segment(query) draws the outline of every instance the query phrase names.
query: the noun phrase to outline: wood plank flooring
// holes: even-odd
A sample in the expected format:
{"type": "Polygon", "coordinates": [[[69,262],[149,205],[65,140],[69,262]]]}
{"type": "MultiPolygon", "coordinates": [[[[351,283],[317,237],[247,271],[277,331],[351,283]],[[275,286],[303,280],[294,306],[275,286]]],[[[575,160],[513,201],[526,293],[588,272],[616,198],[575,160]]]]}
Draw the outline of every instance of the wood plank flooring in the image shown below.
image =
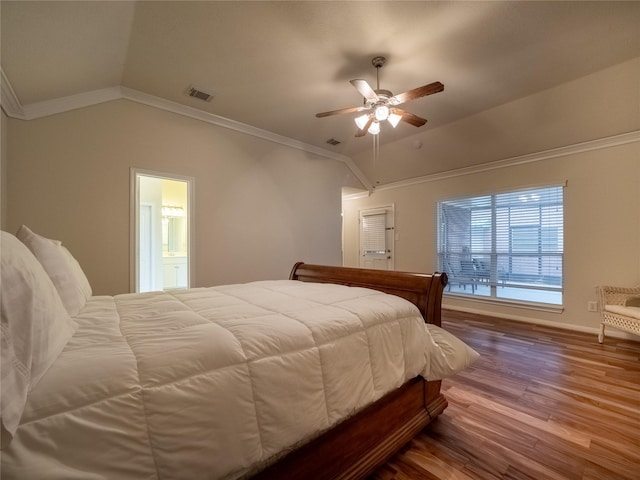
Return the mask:
{"type": "Polygon", "coordinates": [[[442,325],[478,351],[482,356],[471,368],[443,382],[442,389],[450,405],[435,423],[420,434],[373,475],[369,480],[472,479],[492,480],[501,479],[640,480],[640,342],[606,337],[603,345],[598,344],[596,334],[588,334],[445,310],[442,325]]]}

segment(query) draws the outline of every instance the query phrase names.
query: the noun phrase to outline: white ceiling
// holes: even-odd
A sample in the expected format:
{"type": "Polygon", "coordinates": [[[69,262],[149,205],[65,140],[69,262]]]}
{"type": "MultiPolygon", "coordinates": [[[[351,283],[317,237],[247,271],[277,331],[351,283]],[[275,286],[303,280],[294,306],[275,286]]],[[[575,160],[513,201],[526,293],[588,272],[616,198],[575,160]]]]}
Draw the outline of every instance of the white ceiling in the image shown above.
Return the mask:
{"type": "MultiPolygon", "coordinates": [[[[353,114],[316,119],[317,112],[360,105],[363,100],[348,80],[362,77],[375,87],[375,72],[370,59],[379,54],[388,58],[380,74],[381,87],[398,93],[436,81],[444,83],[446,91],[405,104],[404,109],[430,120],[422,129],[430,129],[574,79],[640,55],[640,2],[517,2],[327,1],[246,2],[242,1],[39,2],[1,1],[1,65],[22,106],[112,86],[123,86],[211,113],[350,157],[372,146],[367,138],[354,138],[353,114]],[[213,91],[216,97],[208,104],[185,95],[190,84],[213,91]],[[325,142],[332,137],[343,143],[333,148],[325,142]]],[[[403,123],[396,129],[385,128],[380,142],[388,142],[416,134],[417,128],[403,123]]]]}

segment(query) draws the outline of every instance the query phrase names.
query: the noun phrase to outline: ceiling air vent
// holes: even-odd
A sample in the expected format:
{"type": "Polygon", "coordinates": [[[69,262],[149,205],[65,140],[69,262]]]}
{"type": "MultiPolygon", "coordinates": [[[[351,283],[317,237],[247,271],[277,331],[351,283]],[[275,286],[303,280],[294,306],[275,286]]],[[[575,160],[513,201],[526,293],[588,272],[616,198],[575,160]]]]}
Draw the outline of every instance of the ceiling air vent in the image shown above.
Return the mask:
{"type": "Polygon", "coordinates": [[[341,143],[340,141],[333,138],[330,138],[325,142],[333,146],[335,146],[341,143]]]}
{"type": "Polygon", "coordinates": [[[207,102],[211,100],[214,96],[214,94],[206,91],[200,87],[190,86],[187,91],[187,94],[191,97],[199,99],[207,102]]]}

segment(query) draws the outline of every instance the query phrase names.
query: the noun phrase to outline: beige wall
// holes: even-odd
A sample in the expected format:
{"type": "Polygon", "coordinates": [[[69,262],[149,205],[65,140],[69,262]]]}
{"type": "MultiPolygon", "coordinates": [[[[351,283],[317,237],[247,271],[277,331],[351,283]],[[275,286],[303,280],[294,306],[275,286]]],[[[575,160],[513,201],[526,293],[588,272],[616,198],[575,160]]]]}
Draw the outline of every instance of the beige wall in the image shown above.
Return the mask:
{"type": "MultiPolygon", "coordinates": [[[[374,164],[370,150],[352,159],[375,186],[379,180],[383,185],[413,176],[408,172],[423,172],[419,175],[437,172],[443,172],[467,167],[479,160],[486,162],[498,160],[611,136],[640,129],[640,57],[576,80],[503,105],[439,128],[431,128],[429,123],[415,134],[401,141],[386,144],[382,136],[379,160],[374,164]],[[419,149],[413,147],[418,139],[423,146],[419,149]]],[[[448,99],[455,108],[456,91],[445,90],[448,99]]]]}
{"type": "MultiPolygon", "coordinates": [[[[546,322],[590,330],[599,324],[598,314],[586,311],[587,301],[596,299],[593,287],[599,284],[635,285],[640,283],[640,142],[579,152],[569,155],[485,171],[470,172],[446,178],[435,176],[425,177],[424,182],[408,186],[383,186],[369,197],[343,201],[344,231],[344,265],[358,265],[358,213],[360,209],[394,203],[397,235],[395,262],[396,269],[431,273],[437,269],[436,246],[436,202],[441,199],[515,189],[527,186],[553,184],[566,180],[565,205],[564,312],[554,313],[510,307],[450,297],[445,299],[445,306],[473,311],[490,313],[523,320],[546,322]]],[[[629,98],[624,111],[619,111],[623,102],[616,100],[617,109],[599,108],[599,98],[590,106],[567,104],[564,96],[570,89],[567,84],[536,95],[536,99],[549,108],[555,102],[559,115],[575,124],[570,129],[576,130],[587,111],[602,124],[602,136],[591,130],[588,136],[598,138],[640,130],[640,112],[639,108],[640,78],[637,62],[631,69],[628,64],[571,83],[586,103],[601,90],[609,88],[597,81],[614,73],[631,75],[636,81],[636,96],[629,98]],[[611,123],[616,124],[621,131],[610,131],[611,123]],[[578,112],[573,117],[566,109],[578,112]],[[618,114],[626,120],[619,123],[618,114]]],[[[507,133],[512,127],[508,119],[517,117],[522,127],[534,133],[539,127],[539,116],[529,114],[533,99],[526,98],[477,115],[475,121],[480,124],[492,123],[495,131],[484,143],[493,143],[495,161],[518,155],[542,151],[550,146],[542,139],[537,144],[535,138],[515,152],[511,140],[505,141],[504,153],[500,149],[503,128],[507,133]]],[[[455,137],[461,142],[474,131],[474,118],[431,131],[433,136],[441,135],[448,141],[455,137]]],[[[618,92],[621,97],[630,93],[626,90],[618,92]]],[[[630,83],[628,78],[617,83],[630,83]]]]}
{"type": "Polygon", "coordinates": [[[6,229],[7,209],[7,201],[6,197],[7,193],[6,171],[7,147],[7,124],[8,118],[3,110],[0,113],[0,128],[1,132],[0,143],[0,229],[6,229]]]}
{"type": "Polygon", "coordinates": [[[5,228],[13,234],[23,222],[44,236],[62,240],[82,265],[96,294],[113,294],[129,291],[130,207],[130,167],[195,177],[195,286],[239,282],[271,278],[286,278],[295,260],[338,265],[341,261],[341,187],[359,185],[344,164],[216,126],[124,100],[119,100],[31,121],[8,120],[7,132],[8,217],[5,228]]]}

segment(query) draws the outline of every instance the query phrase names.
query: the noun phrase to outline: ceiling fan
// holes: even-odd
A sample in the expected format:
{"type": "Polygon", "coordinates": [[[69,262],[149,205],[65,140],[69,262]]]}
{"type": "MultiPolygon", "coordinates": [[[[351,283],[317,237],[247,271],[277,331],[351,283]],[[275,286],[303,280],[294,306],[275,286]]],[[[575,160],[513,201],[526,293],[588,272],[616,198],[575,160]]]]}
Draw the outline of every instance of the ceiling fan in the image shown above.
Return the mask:
{"type": "Polygon", "coordinates": [[[379,70],[386,62],[386,58],[382,56],[377,56],[372,59],[372,64],[376,69],[377,88],[374,90],[364,79],[356,79],[349,81],[364,98],[364,105],[359,107],[351,107],[315,114],[319,118],[340,114],[359,112],[367,112],[355,118],[358,130],[355,136],[360,137],[369,133],[376,136],[380,131],[380,123],[386,120],[395,128],[401,120],[417,127],[424,125],[428,120],[396,107],[406,102],[443,91],[445,86],[440,82],[436,82],[413,89],[394,96],[390,90],[380,89],[379,82],[379,70]]]}

